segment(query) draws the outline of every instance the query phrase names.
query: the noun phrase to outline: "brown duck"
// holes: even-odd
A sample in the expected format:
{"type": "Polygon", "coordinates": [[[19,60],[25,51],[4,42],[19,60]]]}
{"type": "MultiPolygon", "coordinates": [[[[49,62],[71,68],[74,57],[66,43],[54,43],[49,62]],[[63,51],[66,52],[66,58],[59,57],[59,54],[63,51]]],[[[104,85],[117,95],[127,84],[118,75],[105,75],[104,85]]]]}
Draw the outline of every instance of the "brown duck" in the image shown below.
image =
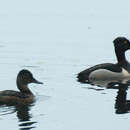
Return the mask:
{"type": "Polygon", "coordinates": [[[24,69],[22,70],[18,73],[18,74],[16,82],[17,83],[17,87],[20,91],[7,90],[1,91],[0,92],[0,103],[1,105],[5,104],[10,105],[28,104],[33,103],[35,98],[34,97],[33,93],[31,91],[28,87],[28,84],[33,83],[39,84],[43,84],[43,83],[38,81],[35,79],[30,71],[24,69]]]}

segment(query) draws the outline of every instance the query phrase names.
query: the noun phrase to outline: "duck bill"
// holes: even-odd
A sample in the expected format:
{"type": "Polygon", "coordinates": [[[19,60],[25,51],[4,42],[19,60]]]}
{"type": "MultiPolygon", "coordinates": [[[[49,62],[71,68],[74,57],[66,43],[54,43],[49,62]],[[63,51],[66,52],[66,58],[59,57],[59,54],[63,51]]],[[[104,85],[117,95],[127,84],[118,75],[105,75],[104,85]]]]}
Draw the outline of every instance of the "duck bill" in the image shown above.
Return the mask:
{"type": "Polygon", "coordinates": [[[38,84],[43,84],[43,83],[33,78],[32,82],[38,84]]]}

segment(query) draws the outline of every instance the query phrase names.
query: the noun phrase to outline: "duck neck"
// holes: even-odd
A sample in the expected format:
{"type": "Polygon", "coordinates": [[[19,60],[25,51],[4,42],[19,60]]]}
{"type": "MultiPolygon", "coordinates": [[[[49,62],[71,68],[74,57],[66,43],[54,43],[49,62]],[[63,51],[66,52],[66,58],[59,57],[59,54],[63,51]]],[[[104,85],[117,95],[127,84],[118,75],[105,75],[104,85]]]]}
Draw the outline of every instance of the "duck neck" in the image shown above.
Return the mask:
{"type": "Polygon", "coordinates": [[[126,63],[127,61],[125,56],[125,52],[118,48],[115,48],[115,51],[118,63],[120,64],[121,63],[126,63]]]}
{"type": "Polygon", "coordinates": [[[27,85],[23,84],[17,80],[17,86],[21,93],[28,94],[29,94],[33,95],[31,91],[30,90],[27,85]]]}

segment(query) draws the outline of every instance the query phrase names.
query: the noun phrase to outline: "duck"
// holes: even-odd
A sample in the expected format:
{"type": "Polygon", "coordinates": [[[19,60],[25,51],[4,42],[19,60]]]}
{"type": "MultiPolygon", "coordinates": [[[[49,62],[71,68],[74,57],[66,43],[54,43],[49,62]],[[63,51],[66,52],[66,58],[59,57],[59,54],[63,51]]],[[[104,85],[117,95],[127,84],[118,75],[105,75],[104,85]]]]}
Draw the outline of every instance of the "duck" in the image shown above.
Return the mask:
{"type": "Polygon", "coordinates": [[[125,53],[126,51],[130,49],[130,42],[127,38],[123,37],[118,37],[113,40],[114,48],[117,60],[117,63],[105,63],[96,65],[92,67],[86,69],[77,74],[77,78],[78,82],[83,83],[87,83],[93,85],[99,85],[99,86],[101,85],[97,83],[99,82],[103,82],[110,81],[111,83],[118,82],[122,81],[125,82],[125,79],[130,79],[130,65],[126,58],[125,53]]]}
{"type": "Polygon", "coordinates": [[[33,103],[35,98],[34,98],[35,96],[34,95],[28,87],[28,84],[33,83],[39,84],[43,84],[43,83],[39,81],[34,78],[32,73],[28,70],[24,69],[22,70],[18,73],[16,81],[17,87],[19,90],[20,91],[8,90],[0,91],[0,105],[16,105],[25,104],[29,104],[33,103]]]}

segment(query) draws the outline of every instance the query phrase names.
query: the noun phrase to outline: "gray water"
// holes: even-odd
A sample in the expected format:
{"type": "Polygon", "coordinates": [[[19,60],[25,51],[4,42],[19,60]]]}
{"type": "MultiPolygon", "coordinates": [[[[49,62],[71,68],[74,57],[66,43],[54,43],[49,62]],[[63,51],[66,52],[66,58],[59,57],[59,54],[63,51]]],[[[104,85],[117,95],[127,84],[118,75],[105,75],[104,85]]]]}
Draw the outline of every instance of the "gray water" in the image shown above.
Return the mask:
{"type": "MultiPolygon", "coordinates": [[[[96,1],[92,0],[67,0],[63,1],[59,0],[51,0],[47,1],[39,0],[24,0],[20,1],[16,0],[6,0],[4,1],[0,1],[0,70],[0,83],[1,81],[0,89],[4,90],[8,89],[13,90],[17,90],[16,83],[16,77],[18,72],[22,69],[29,69],[33,74],[35,78],[45,83],[42,85],[37,85],[33,84],[29,85],[30,88],[35,95],[37,100],[33,105],[28,108],[20,108],[1,106],[0,109],[0,129],[3,130],[33,129],[40,130],[98,130],[130,130],[130,113],[122,114],[115,114],[115,102],[117,94],[117,90],[109,89],[105,89],[98,91],[89,88],[93,87],[98,89],[99,87],[81,84],[76,81],[76,74],[85,69],[96,64],[107,62],[116,62],[112,41],[118,36],[124,36],[130,38],[130,19],[129,10],[130,0],[123,1],[111,0],[107,1],[101,0],[96,1]]],[[[130,53],[127,51],[127,59],[130,59],[130,53]]],[[[128,89],[127,99],[130,99],[130,94],[128,89]]]]}

